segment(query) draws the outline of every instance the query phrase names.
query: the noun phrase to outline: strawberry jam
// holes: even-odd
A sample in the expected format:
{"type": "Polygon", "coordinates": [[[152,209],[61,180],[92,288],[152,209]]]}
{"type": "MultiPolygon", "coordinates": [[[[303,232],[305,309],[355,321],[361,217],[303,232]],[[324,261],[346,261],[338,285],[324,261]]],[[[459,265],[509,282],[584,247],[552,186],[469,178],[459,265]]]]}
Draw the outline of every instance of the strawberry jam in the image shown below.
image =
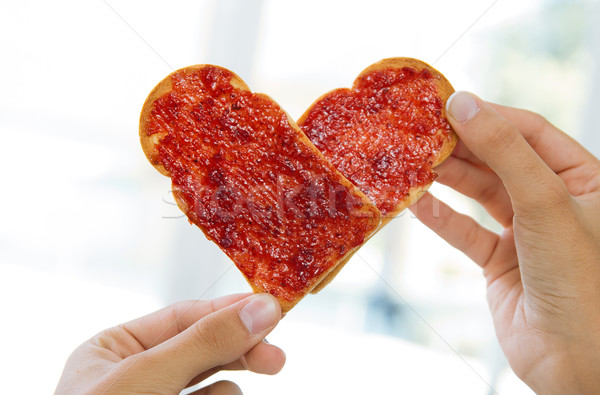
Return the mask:
{"type": "Polygon", "coordinates": [[[146,134],[160,136],[154,153],[171,177],[175,194],[190,221],[195,224],[230,257],[256,289],[268,292],[281,299],[291,301],[308,292],[321,276],[353,249],[361,245],[380,223],[379,214],[375,207],[365,203],[359,192],[349,184],[322,155],[316,152],[302,133],[290,125],[287,114],[267,96],[231,86],[230,82],[235,76],[227,70],[212,65],[179,70],[171,75],[172,90],[156,99],[151,108],[146,134]]]}
{"type": "Polygon", "coordinates": [[[437,85],[439,77],[433,75],[426,69],[420,71],[407,67],[374,71],[361,76],[355,83],[352,89],[338,89],[331,92],[316,103],[299,123],[302,130],[337,169],[362,190],[377,206],[384,216],[393,214],[397,206],[406,198],[411,188],[424,186],[434,181],[435,175],[432,170],[433,159],[451,135],[450,126],[442,115],[444,104],[439,96],[437,85]]]}

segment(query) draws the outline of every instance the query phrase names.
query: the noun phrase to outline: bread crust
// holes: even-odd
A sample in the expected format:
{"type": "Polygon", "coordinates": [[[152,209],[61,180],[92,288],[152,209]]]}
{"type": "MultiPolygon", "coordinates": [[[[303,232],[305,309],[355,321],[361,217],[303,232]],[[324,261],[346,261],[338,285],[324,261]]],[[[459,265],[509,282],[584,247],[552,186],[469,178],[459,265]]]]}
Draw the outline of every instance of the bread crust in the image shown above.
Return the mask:
{"type": "MultiPolygon", "coordinates": [[[[149,162],[164,176],[170,177],[169,171],[163,166],[157,149],[158,145],[168,132],[159,132],[148,135],[148,127],[154,102],[165,95],[170,93],[173,89],[171,77],[176,73],[180,74],[199,70],[205,67],[219,67],[211,65],[202,64],[187,67],[174,72],[165,78],[151,91],[144,104],[141,112],[139,134],[142,148],[149,162]]],[[[324,161],[335,174],[340,184],[352,192],[355,196],[359,197],[362,203],[361,210],[364,216],[371,219],[372,230],[364,237],[369,238],[372,233],[376,232],[381,223],[382,217],[380,212],[364,193],[338,171],[331,164],[300,129],[292,118],[284,111],[287,116],[289,124],[297,133],[297,139],[317,156],[324,161]]],[[[288,311],[326,277],[335,270],[338,265],[347,260],[360,246],[348,250],[332,267],[310,281],[300,296],[293,300],[289,301],[280,298],[279,300],[284,314],[288,311]]],[[[173,184],[173,195],[178,206],[186,215],[190,209],[182,197],[182,192],[173,184]]],[[[236,88],[246,91],[251,91],[243,80],[233,72],[229,83],[236,88]]],[[[266,292],[260,287],[244,276],[254,292],[266,292]]],[[[275,103],[269,96],[261,93],[253,93],[263,97],[275,103]]],[[[203,232],[208,236],[207,229],[198,225],[203,232]]],[[[227,254],[226,250],[217,243],[220,249],[227,254]]]]}
{"type": "MultiPolygon", "coordinates": [[[[437,77],[437,91],[439,96],[443,103],[442,112],[442,117],[446,118],[446,112],[445,105],[449,97],[454,93],[454,89],[448,80],[437,70],[425,62],[413,58],[401,57],[394,57],[381,60],[369,66],[358,75],[353,84],[353,89],[362,78],[375,71],[391,69],[401,69],[405,67],[409,67],[419,71],[424,69],[428,70],[431,74],[437,77]]],[[[412,204],[416,203],[425,193],[431,185],[431,183],[423,186],[411,188],[406,198],[401,203],[396,206],[394,210],[383,217],[379,230],[412,204]]],[[[451,154],[458,141],[458,137],[455,132],[451,129],[450,137],[442,146],[434,158],[432,166],[433,170],[447,159],[451,154]]],[[[340,264],[310,292],[317,293],[327,286],[339,272],[351,257],[350,255],[340,264]]],[[[321,95],[317,100],[316,99],[297,121],[298,125],[302,125],[315,105],[333,92],[341,89],[339,88],[321,95]]],[[[350,91],[352,89],[346,88],[340,88],[350,91]]]]}

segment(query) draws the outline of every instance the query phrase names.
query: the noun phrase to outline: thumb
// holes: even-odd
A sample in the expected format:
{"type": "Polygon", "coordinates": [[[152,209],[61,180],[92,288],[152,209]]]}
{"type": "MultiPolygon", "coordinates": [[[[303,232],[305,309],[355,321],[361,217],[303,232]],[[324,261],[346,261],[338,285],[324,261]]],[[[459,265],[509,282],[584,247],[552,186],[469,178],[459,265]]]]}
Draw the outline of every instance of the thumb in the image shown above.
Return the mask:
{"type": "Polygon", "coordinates": [[[447,101],[447,117],[452,126],[463,142],[477,157],[483,161],[500,177],[510,196],[516,214],[527,212],[533,208],[540,210],[552,203],[562,204],[569,195],[565,185],[559,177],[541,158],[528,143],[515,125],[501,116],[487,103],[471,93],[458,91],[454,93],[447,101]]]}
{"type": "Polygon", "coordinates": [[[146,370],[147,374],[161,376],[174,385],[180,385],[182,389],[191,380],[198,375],[210,369],[224,365],[236,360],[250,350],[264,338],[276,325],[282,316],[280,305],[274,297],[265,293],[250,296],[232,305],[212,313],[204,317],[178,335],[145,352],[141,368],[146,370]]]}

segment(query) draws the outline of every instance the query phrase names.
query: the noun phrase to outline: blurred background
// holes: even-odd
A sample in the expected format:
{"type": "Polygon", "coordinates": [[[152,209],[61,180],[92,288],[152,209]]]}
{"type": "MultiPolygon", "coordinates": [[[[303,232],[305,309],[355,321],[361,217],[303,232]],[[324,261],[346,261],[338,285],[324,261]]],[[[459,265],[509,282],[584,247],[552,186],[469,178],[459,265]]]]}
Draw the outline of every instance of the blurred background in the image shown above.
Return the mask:
{"type": "MultiPolygon", "coordinates": [[[[2,393],[49,393],[54,389],[68,355],[79,344],[102,329],[142,315],[178,300],[209,298],[250,289],[228,259],[180,214],[172,199],[169,182],[146,162],[137,137],[139,111],[149,91],[172,70],[197,63],[214,63],[234,70],[256,91],[268,93],[297,119],[316,97],[336,87],[349,86],[360,71],[381,58],[396,56],[416,57],[436,66],[457,89],[474,91],[486,99],[539,112],[600,156],[600,136],[595,118],[600,105],[597,93],[600,89],[600,7],[598,2],[557,0],[437,1],[218,0],[161,2],[144,0],[46,1],[21,0],[0,3],[0,163],[2,186],[0,197],[0,303],[2,315],[0,334],[2,393]]],[[[280,375],[269,377],[237,372],[221,373],[210,381],[226,378],[237,382],[246,393],[289,393],[528,394],[532,392],[511,373],[497,343],[485,300],[485,284],[478,267],[405,212],[371,240],[324,291],[301,302],[268,338],[287,352],[288,363],[280,375]]],[[[499,228],[475,203],[437,184],[431,190],[438,197],[494,230],[499,228]]]]}

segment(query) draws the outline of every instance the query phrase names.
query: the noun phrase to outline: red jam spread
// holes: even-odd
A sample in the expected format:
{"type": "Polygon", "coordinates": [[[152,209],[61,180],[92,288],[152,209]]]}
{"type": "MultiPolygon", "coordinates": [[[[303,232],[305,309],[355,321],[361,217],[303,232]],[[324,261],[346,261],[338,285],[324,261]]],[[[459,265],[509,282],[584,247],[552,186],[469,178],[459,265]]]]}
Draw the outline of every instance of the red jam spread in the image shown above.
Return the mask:
{"type": "Polygon", "coordinates": [[[442,115],[443,104],[437,89],[438,77],[433,75],[426,69],[420,71],[407,67],[399,69],[387,69],[375,71],[362,76],[356,81],[352,89],[338,89],[331,92],[314,105],[299,126],[323,154],[333,163],[336,168],[356,185],[373,201],[384,215],[391,214],[405,198],[412,187],[423,186],[432,182],[436,176],[431,169],[433,160],[443,144],[450,138],[450,126],[442,115]]]}
{"type": "Polygon", "coordinates": [[[187,207],[186,214],[191,222],[199,226],[209,238],[220,246],[255,287],[290,302],[308,291],[307,286],[315,284],[316,280],[351,250],[362,244],[378,225],[377,211],[373,206],[365,205],[356,192],[341,183],[342,177],[330,163],[299,138],[303,135],[290,125],[286,113],[268,97],[233,87],[229,82],[234,76],[228,70],[213,66],[184,70],[171,75],[172,91],[161,96],[153,103],[146,132],[149,136],[155,133],[163,135],[156,147],[160,162],[171,175],[174,190],[187,207]]]}

